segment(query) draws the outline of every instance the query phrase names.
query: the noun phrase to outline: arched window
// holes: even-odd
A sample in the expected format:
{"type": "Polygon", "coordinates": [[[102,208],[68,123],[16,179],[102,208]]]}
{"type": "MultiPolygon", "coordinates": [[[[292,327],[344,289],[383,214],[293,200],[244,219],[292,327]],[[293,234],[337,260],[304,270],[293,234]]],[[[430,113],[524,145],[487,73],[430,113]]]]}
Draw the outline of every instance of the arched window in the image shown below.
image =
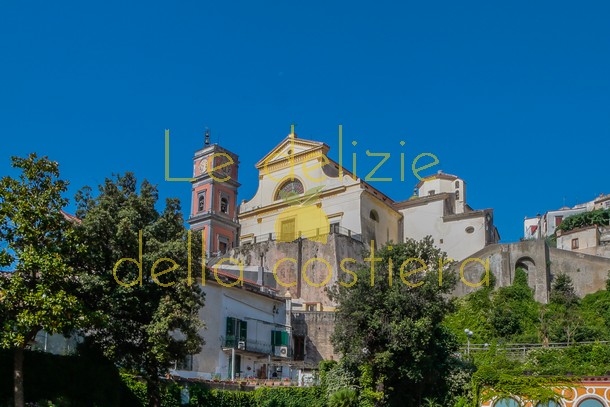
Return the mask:
{"type": "Polygon", "coordinates": [[[228,213],[228,200],[226,197],[222,197],[220,201],[220,211],[223,213],[228,213]]]}
{"type": "Polygon", "coordinates": [[[519,404],[515,399],[511,398],[502,398],[494,403],[493,407],[517,407],[521,406],[519,404]]]}
{"type": "Polygon", "coordinates": [[[297,179],[289,179],[282,184],[278,189],[275,195],[274,199],[277,200],[283,199],[288,194],[295,193],[300,195],[304,193],[304,188],[302,183],[297,179]]]}
{"type": "Polygon", "coordinates": [[[198,212],[203,212],[205,209],[205,193],[202,193],[198,195],[198,204],[197,209],[198,207],[198,212]]]}
{"type": "Polygon", "coordinates": [[[577,407],[604,407],[604,406],[601,401],[592,398],[588,398],[580,402],[577,407]]]}
{"type": "Polygon", "coordinates": [[[460,192],[461,191],[457,190],[455,192],[455,198],[456,200],[460,200],[460,192]]]}
{"type": "Polygon", "coordinates": [[[554,401],[549,401],[547,402],[538,402],[540,403],[536,404],[536,407],[560,407],[562,406],[558,403],[554,401]]]}
{"type": "Polygon", "coordinates": [[[379,222],[379,216],[376,210],[375,211],[374,209],[370,211],[370,219],[376,222],[379,222]]]}
{"type": "Polygon", "coordinates": [[[455,181],[455,188],[459,188],[460,186],[460,182],[459,181],[455,181]]]}

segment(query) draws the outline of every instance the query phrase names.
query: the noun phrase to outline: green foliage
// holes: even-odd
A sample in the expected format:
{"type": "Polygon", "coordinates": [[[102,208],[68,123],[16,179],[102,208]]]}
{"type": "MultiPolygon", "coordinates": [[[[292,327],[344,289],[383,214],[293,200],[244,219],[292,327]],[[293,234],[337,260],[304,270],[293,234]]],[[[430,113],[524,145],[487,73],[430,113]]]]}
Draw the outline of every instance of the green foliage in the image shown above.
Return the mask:
{"type": "Polygon", "coordinates": [[[580,228],[593,225],[606,226],[610,224],[610,209],[598,209],[596,210],[590,211],[570,216],[564,219],[557,229],[563,231],[568,231],[576,228],[580,228]]]}
{"type": "Polygon", "coordinates": [[[5,243],[0,250],[1,267],[14,266],[14,272],[0,279],[0,318],[3,322],[0,328],[0,348],[22,348],[34,338],[37,332],[43,329],[50,333],[60,333],[70,330],[83,322],[80,303],[74,294],[71,280],[75,271],[67,264],[67,257],[72,253],[72,224],[64,218],[61,210],[68,203],[61,195],[67,190],[67,182],[59,179],[59,164],[32,154],[26,158],[12,157],[12,165],[21,171],[19,178],[4,177],[0,181],[0,239],[5,243]]]}
{"type": "MultiPolygon", "coordinates": [[[[203,295],[196,281],[190,282],[187,273],[189,248],[187,235],[178,199],[167,199],[164,209],[159,212],[156,208],[158,197],[156,188],[145,180],[137,189],[137,181],[132,173],[105,180],[99,188],[99,194],[94,198],[87,187],[77,194],[78,214],[82,221],[76,230],[79,241],[88,248],[75,261],[75,266],[84,271],[79,279],[82,298],[90,308],[98,310],[98,316],[93,327],[87,333],[88,339],[102,350],[106,356],[123,367],[137,372],[148,384],[148,398],[150,405],[159,405],[158,377],[166,373],[172,362],[200,350],[202,339],[198,333],[202,326],[198,312],[203,303],[203,295]],[[158,274],[165,270],[170,271],[160,277],[150,277],[154,266],[158,274]],[[120,259],[135,259],[124,262],[117,268],[120,259]]],[[[200,253],[199,240],[194,239],[194,253],[200,253]]],[[[194,256],[193,263],[200,264],[200,256],[194,256]]]]}
{"type": "Polygon", "coordinates": [[[453,398],[455,405],[464,405],[466,398],[472,403],[498,396],[516,395],[538,400],[551,400],[555,395],[551,389],[568,385],[579,376],[592,375],[603,375],[610,371],[610,345],[600,343],[575,345],[563,348],[537,348],[518,355],[501,351],[497,343],[524,343],[573,342],[610,340],[610,292],[602,290],[579,299],[576,295],[571,279],[565,274],[557,275],[552,285],[549,304],[539,304],[534,301],[532,291],[527,285],[527,273],[518,269],[512,286],[496,289],[484,288],[455,301],[456,311],[446,316],[445,323],[465,344],[467,339],[462,329],[467,328],[474,332],[472,343],[490,343],[489,351],[472,353],[477,371],[472,376],[471,385],[464,383],[464,378],[459,379],[463,393],[453,398]]]}
{"type": "Polygon", "coordinates": [[[346,388],[337,391],[331,395],[328,403],[329,407],[358,407],[358,397],[357,392],[353,389],[346,388]]]}
{"type": "Polygon", "coordinates": [[[559,273],[555,278],[552,285],[550,295],[550,301],[551,303],[563,305],[567,307],[571,307],[578,304],[579,300],[577,296],[574,288],[573,283],[570,277],[564,273],[559,273]]]}
{"type": "MultiPolygon", "coordinates": [[[[84,351],[78,356],[63,356],[40,352],[26,351],[24,362],[26,396],[25,400],[28,404],[33,403],[46,406],[50,403],[57,406],[72,407],[90,406],[105,407],[129,407],[138,406],[138,399],[124,383],[115,366],[96,352],[84,351]]],[[[0,377],[9,379],[13,367],[12,358],[12,351],[2,350],[0,354],[0,377]]],[[[12,405],[12,380],[1,380],[0,385],[0,406],[12,405]]]]}
{"type": "Polygon", "coordinates": [[[373,368],[369,363],[359,366],[360,375],[359,380],[360,393],[359,395],[360,407],[370,407],[377,406],[380,402],[385,401],[384,398],[387,398],[382,391],[375,389],[382,386],[375,386],[375,379],[373,375],[373,368]]]}
{"type": "MultiPolygon", "coordinates": [[[[68,260],[79,247],[73,243],[72,223],[65,219],[61,209],[68,203],[61,195],[67,190],[67,182],[59,179],[59,165],[45,157],[38,158],[34,153],[25,158],[12,157],[12,166],[21,172],[17,179],[7,176],[0,179],[0,240],[4,243],[0,249],[0,268],[13,267],[13,273],[0,276],[0,348],[15,349],[15,377],[22,377],[23,350],[35,337],[43,329],[50,333],[63,333],[85,325],[87,315],[76,295],[74,273],[68,260]]],[[[15,380],[15,406],[24,406],[24,391],[21,380],[15,380]]]]}
{"type": "Polygon", "coordinates": [[[446,316],[444,323],[458,338],[461,343],[465,343],[467,339],[463,329],[470,329],[473,333],[471,341],[478,344],[489,343],[495,340],[501,340],[509,342],[537,342],[539,338],[539,322],[541,310],[541,305],[535,301],[532,290],[527,283],[528,275],[523,269],[516,269],[513,285],[494,290],[493,286],[482,288],[462,298],[455,300],[456,311],[446,316]]]}
{"type": "Polygon", "coordinates": [[[337,391],[348,388],[351,389],[356,389],[356,379],[351,371],[347,368],[343,362],[338,363],[335,361],[320,361],[320,383],[322,391],[326,396],[328,398],[337,391]]]}
{"type": "Polygon", "coordinates": [[[500,397],[517,396],[533,400],[543,401],[555,400],[557,396],[552,389],[569,383],[570,379],[556,372],[551,376],[538,376],[538,371],[530,364],[521,362],[498,349],[494,343],[489,350],[475,355],[475,363],[478,369],[473,375],[473,399],[476,405],[482,401],[489,400],[494,397],[500,397]],[[524,371],[529,371],[529,375],[524,375],[524,371]]]}
{"type": "Polygon", "coordinates": [[[331,296],[340,306],[337,311],[335,331],[332,339],[337,351],[343,355],[346,365],[355,376],[360,376],[361,398],[363,393],[369,392],[372,399],[387,399],[388,404],[403,405],[413,405],[422,398],[428,396],[444,397],[447,391],[446,379],[452,357],[457,348],[455,337],[441,323],[445,314],[451,310],[451,303],[446,295],[450,292],[456,280],[446,269],[442,270],[442,285],[439,285],[439,263],[445,263],[445,255],[433,245],[432,239],[428,237],[421,241],[408,240],[404,243],[387,245],[375,253],[375,257],[381,259],[375,263],[374,288],[371,288],[371,268],[363,266],[356,271],[357,281],[352,287],[335,286],[331,291],[331,296]],[[409,284],[401,280],[399,269],[405,263],[403,277],[409,284]],[[424,268],[420,262],[407,261],[414,258],[423,260],[424,268]],[[361,382],[366,375],[366,386],[361,382]],[[366,370],[358,371],[358,366],[366,370]]]}
{"type": "Polygon", "coordinates": [[[326,404],[324,396],[320,387],[288,387],[284,388],[259,388],[254,391],[254,401],[256,406],[267,407],[322,407],[326,404]]]}
{"type": "Polygon", "coordinates": [[[563,375],[572,374],[578,376],[590,376],[605,375],[610,369],[610,346],[606,344],[595,343],[593,344],[584,344],[560,349],[546,348],[536,349],[529,352],[523,365],[523,369],[541,375],[563,375]]]}

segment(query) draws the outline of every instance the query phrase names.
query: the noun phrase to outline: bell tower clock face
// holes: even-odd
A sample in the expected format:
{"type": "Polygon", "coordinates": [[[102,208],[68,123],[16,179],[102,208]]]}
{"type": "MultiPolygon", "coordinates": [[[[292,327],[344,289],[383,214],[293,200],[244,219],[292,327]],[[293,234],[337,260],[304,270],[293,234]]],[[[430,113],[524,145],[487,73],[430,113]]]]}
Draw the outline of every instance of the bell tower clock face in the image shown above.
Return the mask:
{"type": "Polygon", "coordinates": [[[205,174],[207,170],[208,164],[208,160],[209,159],[205,158],[201,160],[199,164],[199,173],[201,174],[205,174]]]}

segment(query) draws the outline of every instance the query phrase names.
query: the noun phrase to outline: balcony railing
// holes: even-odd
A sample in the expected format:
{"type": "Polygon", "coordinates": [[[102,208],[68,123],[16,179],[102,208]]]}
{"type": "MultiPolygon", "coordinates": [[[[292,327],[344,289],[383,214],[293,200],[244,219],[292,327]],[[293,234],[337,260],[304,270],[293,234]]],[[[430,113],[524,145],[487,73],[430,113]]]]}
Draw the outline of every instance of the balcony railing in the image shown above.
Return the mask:
{"type": "Polygon", "coordinates": [[[246,339],[245,341],[233,336],[225,337],[222,342],[224,348],[233,348],[233,349],[262,354],[288,358],[292,356],[292,349],[288,346],[286,346],[287,353],[283,354],[281,352],[280,346],[272,346],[269,342],[265,342],[246,339]]]}
{"type": "Polygon", "coordinates": [[[223,342],[225,348],[232,348],[245,351],[264,354],[268,354],[272,353],[272,347],[270,343],[266,342],[259,341],[247,339],[245,341],[240,339],[233,336],[228,336],[223,342]]]}
{"type": "Polygon", "coordinates": [[[227,212],[223,212],[218,210],[213,210],[209,210],[201,211],[194,214],[189,217],[189,221],[195,221],[201,218],[205,218],[208,216],[216,214],[220,215],[229,220],[235,223],[238,223],[238,219],[236,216],[232,217],[227,212]]]}
{"type": "MultiPolygon", "coordinates": [[[[277,238],[276,233],[272,232],[267,234],[247,237],[240,240],[240,245],[260,243],[267,241],[275,241],[277,238]]],[[[344,227],[337,225],[331,225],[329,232],[331,234],[337,234],[347,236],[355,240],[362,242],[362,235],[344,227]]],[[[295,241],[297,237],[314,239],[324,234],[322,229],[320,228],[303,231],[299,231],[295,233],[295,241]]]]}

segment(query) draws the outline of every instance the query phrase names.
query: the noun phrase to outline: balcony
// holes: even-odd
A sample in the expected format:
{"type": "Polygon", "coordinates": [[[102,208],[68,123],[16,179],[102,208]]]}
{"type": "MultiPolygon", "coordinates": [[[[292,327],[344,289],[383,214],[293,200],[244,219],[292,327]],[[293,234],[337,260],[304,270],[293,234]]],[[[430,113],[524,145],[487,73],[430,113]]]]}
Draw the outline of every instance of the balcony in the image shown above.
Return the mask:
{"type": "MultiPolygon", "coordinates": [[[[249,244],[254,244],[267,241],[276,241],[276,234],[272,232],[267,234],[256,236],[249,235],[240,238],[240,245],[249,244]]],[[[351,230],[340,226],[336,224],[330,225],[329,234],[337,234],[347,236],[357,241],[363,242],[362,235],[351,230]]],[[[322,235],[324,233],[319,229],[311,229],[313,230],[301,231],[296,232],[297,236],[303,238],[310,238],[314,239],[322,235]]]]}
{"type": "Polygon", "coordinates": [[[238,218],[236,217],[231,218],[229,214],[221,211],[215,210],[204,210],[206,211],[201,211],[189,217],[188,222],[190,224],[196,223],[202,220],[205,220],[209,218],[213,215],[219,215],[228,221],[234,223],[238,223],[238,218]]]}
{"type": "Polygon", "coordinates": [[[222,339],[223,347],[225,349],[234,349],[241,352],[248,353],[252,353],[270,355],[274,357],[287,358],[292,357],[292,351],[289,346],[273,346],[268,342],[259,341],[247,339],[245,341],[233,336],[230,336],[222,339]]]}

